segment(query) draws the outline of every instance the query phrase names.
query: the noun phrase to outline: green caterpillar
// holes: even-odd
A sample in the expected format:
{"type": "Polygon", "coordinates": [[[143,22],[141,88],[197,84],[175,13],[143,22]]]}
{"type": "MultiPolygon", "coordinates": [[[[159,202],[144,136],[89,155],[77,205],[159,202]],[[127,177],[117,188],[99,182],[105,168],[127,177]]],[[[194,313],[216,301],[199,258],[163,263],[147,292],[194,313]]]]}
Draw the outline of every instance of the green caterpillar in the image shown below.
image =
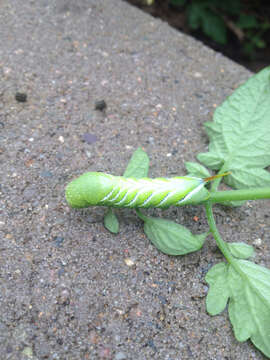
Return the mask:
{"type": "Polygon", "coordinates": [[[97,172],[88,172],[69,183],[66,189],[66,199],[69,205],[74,208],[82,208],[90,206],[103,206],[116,207],[139,208],[148,208],[152,207],[161,208],[166,208],[172,205],[177,206],[207,200],[209,193],[204,187],[205,183],[212,180],[217,177],[223,176],[228,174],[217,175],[205,179],[186,176],[182,177],[162,178],[128,178],[97,172]]]}

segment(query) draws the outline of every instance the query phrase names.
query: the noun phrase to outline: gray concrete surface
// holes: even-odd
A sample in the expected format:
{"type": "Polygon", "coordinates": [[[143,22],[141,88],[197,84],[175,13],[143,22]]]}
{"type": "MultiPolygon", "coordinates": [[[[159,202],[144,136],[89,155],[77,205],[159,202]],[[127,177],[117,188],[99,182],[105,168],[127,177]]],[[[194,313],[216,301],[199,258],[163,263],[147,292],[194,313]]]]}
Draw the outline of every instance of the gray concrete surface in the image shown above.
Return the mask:
{"type": "MultiPolygon", "coordinates": [[[[142,145],[151,158],[151,176],[184,174],[184,161],[195,159],[196,153],[207,150],[207,140],[201,125],[210,119],[215,108],[242,82],[251,75],[248,71],[190,38],[119,0],[96,1],[2,0],[0,4],[0,203],[0,355],[1,359],[115,359],[164,359],[168,360],[205,359],[265,359],[250,343],[238,343],[234,338],[226,311],[219,316],[211,317],[205,311],[206,286],[204,276],[210,266],[222,259],[210,237],[201,252],[182,257],[169,257],[157,251],[144,236],[141,223],[132,211],[118,211],[122,230],[115,236],[105,230],[102,223],[103,208],[76,211],[68,208],[64,198],[64,189],[69,180],[86,171],[104,171],[121,175],[133,150],[142,145]],[[94,110],[94,103],[102,98],[108,103],[106,114],[94,110]],[[28,93],[27,103],[16,102],[16,91],[28,93]],[[84,141],[85,134],[95,135],[92,142],[84,141]]],[[[227,240],[242,240],[251,243],[258,238],[264,240],[257,250],[256,262],[270,267],[268,202],[249,204],[239,209],[216,208],[216,214],[221,231],[227,240]]],[[[163,215],[185,224],[195,233],[207,229],[202,208],[168,209],[163,215]]]]}

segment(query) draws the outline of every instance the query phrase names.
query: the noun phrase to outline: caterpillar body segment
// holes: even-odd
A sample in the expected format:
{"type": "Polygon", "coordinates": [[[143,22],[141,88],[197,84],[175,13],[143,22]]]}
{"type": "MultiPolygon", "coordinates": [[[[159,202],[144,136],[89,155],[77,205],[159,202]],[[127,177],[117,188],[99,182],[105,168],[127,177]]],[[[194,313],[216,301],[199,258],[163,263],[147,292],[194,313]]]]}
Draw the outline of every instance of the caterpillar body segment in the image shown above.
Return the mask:
{"type": "Polygon", "coordinates": [[[162,208],[166,208],[173,205],[178,206],[206,200],[209,196],[209,192],[204,188],[205,180],[200,178],[186,176],[167,178],[157,178],[153,179],[149,178],[128,178],[97,172],[88,172],[71,182],[66,189],[66,197],[67,201],[71,207],[78,208],[93,206],[125,207],[130,208],[148,208],[153,207],[162,208]]]}

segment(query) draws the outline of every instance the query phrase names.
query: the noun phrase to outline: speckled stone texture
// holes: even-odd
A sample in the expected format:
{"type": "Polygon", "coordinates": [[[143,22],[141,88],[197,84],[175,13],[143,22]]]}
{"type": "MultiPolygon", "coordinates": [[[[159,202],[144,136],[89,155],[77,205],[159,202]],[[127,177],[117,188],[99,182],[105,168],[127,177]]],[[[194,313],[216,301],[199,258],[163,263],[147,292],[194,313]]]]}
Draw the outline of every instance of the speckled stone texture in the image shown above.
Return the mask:
{"type": "MultiPolygon", "coordinates": [[[[223,259],[210,237],[201,251],[182,257],[166,256],[153,247],[143,233],[141,222],[132,210],[118,210],[121,232],[114,236],[104,229],[102,220],[105,209],[99,207],[78,211],[69,209],[64,198],[64,189],[69,180],[86,171],[104,171],[121,176],[132,153],[140,145],[151,157],[151,176],[184,175],[184,161],[193,161],[196,153],[207,150],[207,140],[201,124],[211,119],[213,111],[237,86],[251,75],[248,71],[190,38],[119,0],[56,0],[1,0],[0,8],[0,278],[0,359],[66,360],[93,359],[229,360],[265,359],[250,342],[238,343],[234,338],[226,311],[217,317],[210,317],[205,310],[206,283],[203,278],[210,267],[223,259]],[[18,101],[17,93],[27,95],[25,101],[18,101]],[[103,100],[106,106],[101,109],[95,106],[103,100]]],[[[270,267],[268,202],[255,202],[236,209],[216,208],[217,223],[225,239],[257,244],[256,262],[270,267]]],[[[204,232],[207,227],[202,207],[165,210],[162,214],[187,226],[195,233],[204,232]]],[[[155,214],[161,214],[161,210],[149,210],[155,214]]]]}

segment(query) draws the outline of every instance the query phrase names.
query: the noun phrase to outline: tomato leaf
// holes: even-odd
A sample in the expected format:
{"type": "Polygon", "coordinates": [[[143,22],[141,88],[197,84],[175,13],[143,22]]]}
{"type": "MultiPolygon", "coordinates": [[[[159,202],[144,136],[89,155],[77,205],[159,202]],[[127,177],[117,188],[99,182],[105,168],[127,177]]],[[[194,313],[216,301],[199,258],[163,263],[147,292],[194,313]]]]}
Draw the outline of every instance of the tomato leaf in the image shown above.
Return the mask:
{"type": "Polygon", "coordinates": [[[113,211],[112,208],[109,208],[106,213],[104,217],[104,225],[106,229],[115,234],[119,232],[119,223],[117,217],[113,211]]]}
{"type": "Polygon", "coordinates": [[[231,264],[220,263],[216,265],[209,270],[206,276],[206,281],[210,286],[206,301],[207,310],[211,315],[215,315],[223,311],[229,299],[229,317],[232,324],[235,336],[238,341],[245,341],[250,338],[254,345],[263,352],[266,356],[270,357],[270,270],[246,260],[236,260],[231,264]]]}
{"type": "Polygon", "coordinates": [[[206,168],[202,165],[198,163],[194,162],[185,162],[185,164],[187,171],[190,176],[198,177],[201,178],[210,177],[211,175],[208,170],[207,168],[206,168]]]}
{"type": "Polygon", "coordinates": [[[221,106],[217,108],[214,114],[214,121],[205,124],[205,128],[210,140],[209,149],[209,153],[201,153],[197,157],[203,164],[214,170],[220,170],[222,166],[223,171],[229,170],[232,173],[223,180],[231,187],[239,189],[251,187],[265,186],[269,186],[270,182],[270,173],[264,169],[270,165],[270,67],[268,67],[250,78],[246,83],[241,86],[230,96],[225,101],[221,106]]]}
{"type": "Polygon", "coordinates": [[[207,273],[205,280],[210,286],[206,300],[206,307],[208,312],[212,315],[216,315],[223,311],[225,308],[230,294],[229,289],[227,278],[227,265],[223,262],[213,266],[207,273]]]}
{"type": "Polygon", "coordinates": [[[182,255],[199,250],[203,245],[208,233],[198,234],[200,235],[194,235],[185,227],[172,221],[160,218],[149,217],[143,216],[143,220],[145,221],[144,227],[144,231],[147,236],[154,245],[161,251],[166,254],[171,255],[182,255]]]}
{"type": "Polygon", "coordinates": [[[250,245],[240,242],[238,243],[227,243],[227,247],[228,246],[230,251],[234,257],[242,259],[246,259],[250,257],[254,254],[254,248],[250,245]]]}
{"type": "Polygon", "coordinates": [[[140,178],[147,177],[149,168],[149,159],[147,153],[140,148],[138,148],[133,154],[128,164],[123,176],[126,177],[131,177],[140,178]]]}
{"type": "Polygon", "coordinates": [[[227,40],[227,34],[225,22],[221,16],[215,14],[214,12],[205,10],[201,20],[202,22],[202,28],[205,34],[212,38],[215,41],[220,44],[226,44],[227,40]]]}

